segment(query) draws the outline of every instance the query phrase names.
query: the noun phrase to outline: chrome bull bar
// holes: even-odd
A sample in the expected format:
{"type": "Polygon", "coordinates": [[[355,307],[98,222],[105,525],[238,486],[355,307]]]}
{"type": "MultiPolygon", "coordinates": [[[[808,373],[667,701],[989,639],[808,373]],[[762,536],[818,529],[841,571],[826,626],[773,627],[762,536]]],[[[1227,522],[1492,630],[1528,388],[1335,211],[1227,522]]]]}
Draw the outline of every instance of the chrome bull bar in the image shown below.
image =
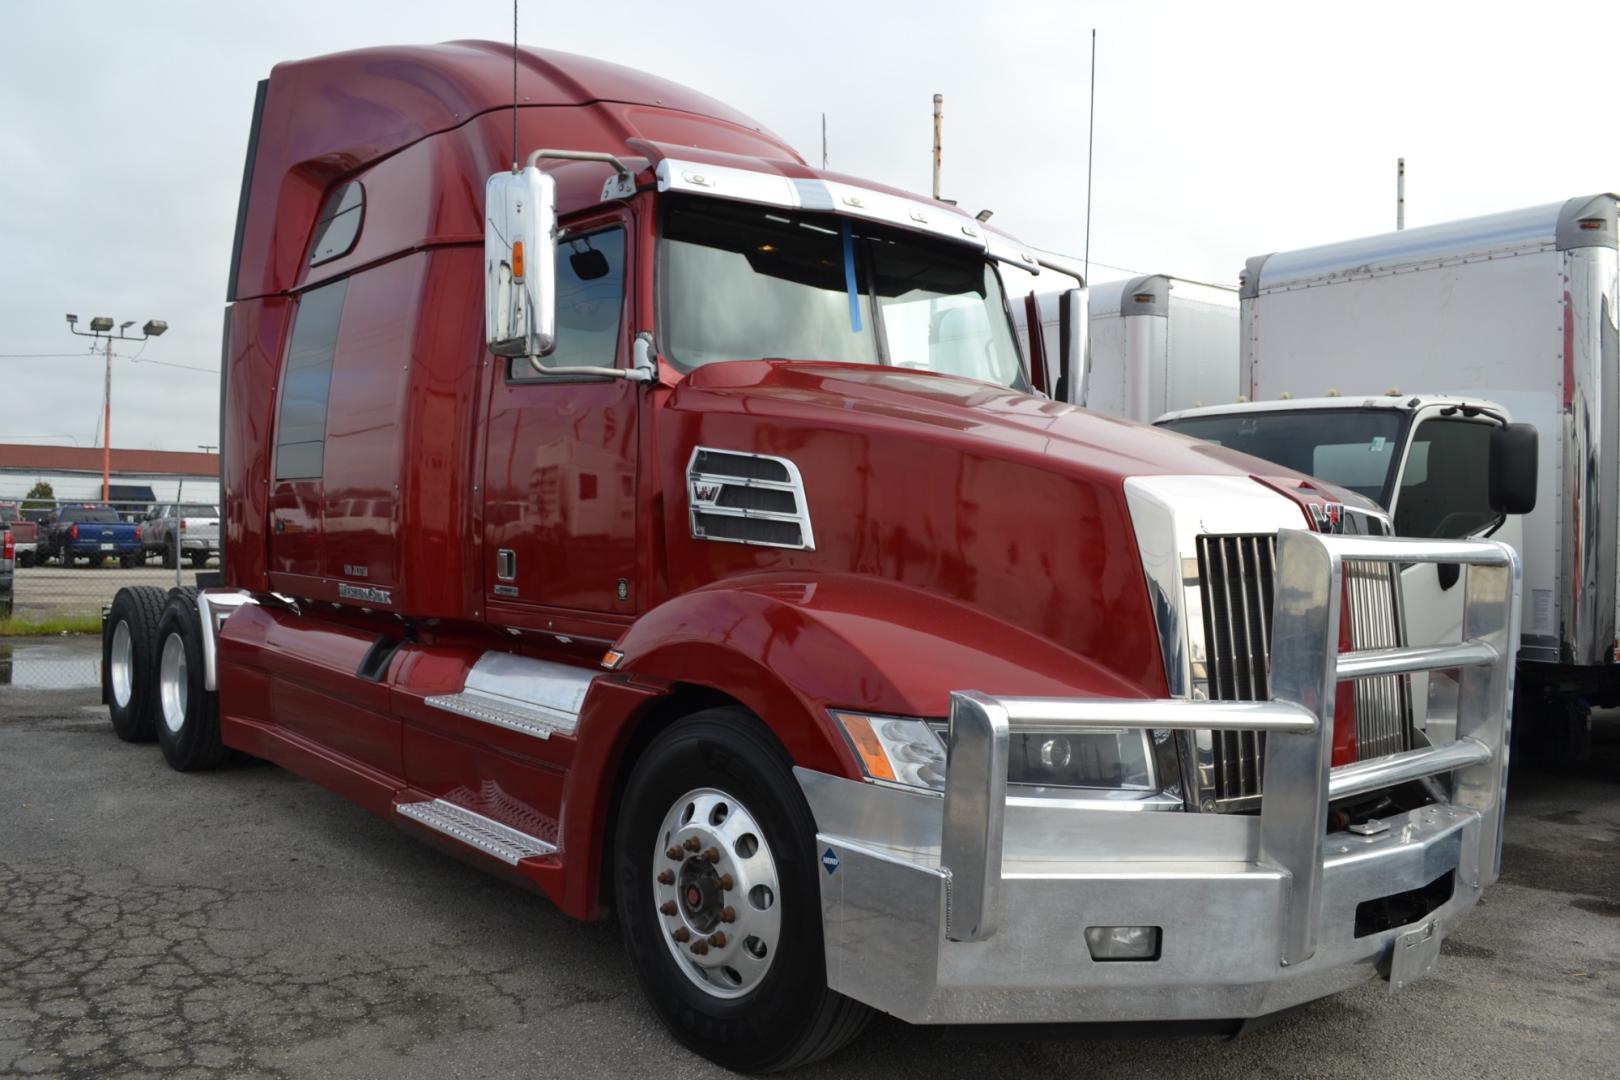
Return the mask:
{"type": "Polygon", "coordinates": [[[997,932],[1001,911],[1001,870],[1010,734],[1073,734],[1122,729],[1203,729],[1268,733],[1258,862],[1286,874],[1280,965],[1297,964],[1315,954],[1320,916],[1324,845],[1330,801],[1426,777],[1450,774],[1450,802],[1480,814],[1479,851],[1464,861],[1486,886],[1499,875],[1513,667],[1519,636],[1521,566],[1514,550],[1495,541],[1435,541],[1322,535],[1300,529],[1279,532],[1270,701],[1232,702],[995,697],[974,691],[952,693],[940,863],[948,875],[945,936],[954,941],[981,941],[997,932]],[[1349,560],[1403,563],[1454,563],[1466,566],[1462,639],[1460,643],[1338,652],[1344,565],[1349,560]],[[1449,669],[1460,671],[1456,741],[1334,769],[1331,765],[1336,690],[1339,681],[1397,673],[1449,669]]]}

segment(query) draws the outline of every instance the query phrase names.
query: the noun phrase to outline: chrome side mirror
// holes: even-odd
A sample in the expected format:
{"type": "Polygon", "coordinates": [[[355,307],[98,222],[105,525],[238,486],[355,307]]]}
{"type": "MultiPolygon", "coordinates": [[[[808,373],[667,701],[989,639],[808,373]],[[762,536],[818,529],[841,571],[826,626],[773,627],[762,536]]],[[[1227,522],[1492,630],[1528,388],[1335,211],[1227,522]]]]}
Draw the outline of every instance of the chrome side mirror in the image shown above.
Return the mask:
{"type": "Polygon", "coordinates": [[[486,334],[489,350],[498,356],[539,358],[550,353],[556,345],[555,261],[556,243],[556,188],[554,178],[531,165],[518,172],[501,172],[490,177],[486,183],[485,234],[486,282],[486,334]]]}
{"type": "Polygon", "coordinates": [[[1071,404],[1083,404],[1085,397],[1085,363],[1088,339],[1086,290],[1082,288],[1068,289],[1059,295],[1059,368],[1053,393],[1054,399],[1071,404]]]}

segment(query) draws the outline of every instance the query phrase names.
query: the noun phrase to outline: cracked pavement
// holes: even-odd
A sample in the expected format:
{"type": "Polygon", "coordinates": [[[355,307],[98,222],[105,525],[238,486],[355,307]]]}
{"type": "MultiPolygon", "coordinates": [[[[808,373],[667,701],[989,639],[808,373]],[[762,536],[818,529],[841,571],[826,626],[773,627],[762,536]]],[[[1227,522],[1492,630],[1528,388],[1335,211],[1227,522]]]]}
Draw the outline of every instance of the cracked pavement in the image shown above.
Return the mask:
{"type": "MultiPolygon", "coordinates": [[[[643,1005],[613,924],[575,924],[537,896],[479,873],[291,774],[266,765],[191,776],[169,772],[154,746],[128,746],[114,738],[94,690],[44,691],[0,686],[0,1077],[420,1077],[725,1075],[671,1041],[643,1005]]],[[[1603,761],[1580,776],[1527,773],[1514,781],[1503,879],[1444,945],[1438,972],[1397,997],[1376,983],[1307,1007],[1236,1042],[1204,1038],[1017,1041],[962,1038],[879,1018],[853,1047],[798,1076],[1049,1077],[1054,1075],[1400,1077],[1611,1075],[1620,1054],[1620,721],[1607,723],[1603,761]]]]}

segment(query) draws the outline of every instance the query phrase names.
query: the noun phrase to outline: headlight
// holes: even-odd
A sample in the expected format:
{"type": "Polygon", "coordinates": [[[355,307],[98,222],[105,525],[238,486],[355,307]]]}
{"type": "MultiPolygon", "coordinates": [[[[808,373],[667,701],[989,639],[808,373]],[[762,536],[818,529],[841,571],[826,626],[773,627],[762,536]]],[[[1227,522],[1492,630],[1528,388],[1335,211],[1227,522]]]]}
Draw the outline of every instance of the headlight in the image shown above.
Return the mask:
{"type": "Polygon", "coordinates": [[[1153,790],[1152,750],[1148,732],[1141,730],[1099,730],[1078,734],[1062,735],[1040,734],[1013,734],[1009,740],[1008,785],[1139,790],[1153,790]]]}
{"type": "Polygon", "coordinates": [[[869,778],[939,792],[944,792],[946,756],[942,740],[925,721],[835,712],[833,716],[843,729],[869,778]]]}
{"type": "MultiPolygon", "coordinates": [[[[1152,739],[1147,731],[1116,729],[1069,735],[1015,734],[1009,738],[1008,783],[1012,786],[1051,788],[1090,788],[1155,791],[1152,739]]],[[[832,714],[843,729],[868,778],[938,792],[945,788],[946,751],[944,726],[922,720],[863,715],[840,711],[832,714]]]]}

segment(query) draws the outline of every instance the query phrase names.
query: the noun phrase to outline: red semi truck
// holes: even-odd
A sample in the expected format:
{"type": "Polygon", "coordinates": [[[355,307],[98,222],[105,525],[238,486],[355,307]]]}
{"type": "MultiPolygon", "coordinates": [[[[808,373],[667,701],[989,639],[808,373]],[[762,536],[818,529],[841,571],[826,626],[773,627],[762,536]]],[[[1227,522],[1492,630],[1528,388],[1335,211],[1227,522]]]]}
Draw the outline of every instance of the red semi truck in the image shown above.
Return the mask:
{"type": "MultiPolygon", "coordinates": [[[[187,772],[249,754],[294,770],[470,862],[536,888],[573,917],[617,916],[650,1005],[685,1044],[729,1067],[771,1070],[815,1059],[854,1038],[872,1008],[921,1024],[1146,1021],[1220,1031],[1381,975],[1398,987],[1430,969],[1442,938],[1497,876],[1519,575],[1511,550],[1490,542],[1408,542],[1276,466],[1053,401],[1031,384],[1010,313],[1046,268],[953,206],[813,168],[756,121],[683,86],[576,55],[520,50],[516,108],[511,48],[467,42],[361,51],[280,65],[259,88],[233,253],[223,357],[223,581],[205,590],[123,589],[105,620],[105,697],[120,737],[158,740],[170,765],[187,772]],[[1469,616],[1456,642],[1405,641],[1392,566],[1417,560],[1464,564],[1469,616]],[[1412,726],[1407,671],[1461,671],[1454,740],[1434,745],[1412,726]]],[[[1077,351],[1083,325],[1058,336],[1077,351]]]]}

